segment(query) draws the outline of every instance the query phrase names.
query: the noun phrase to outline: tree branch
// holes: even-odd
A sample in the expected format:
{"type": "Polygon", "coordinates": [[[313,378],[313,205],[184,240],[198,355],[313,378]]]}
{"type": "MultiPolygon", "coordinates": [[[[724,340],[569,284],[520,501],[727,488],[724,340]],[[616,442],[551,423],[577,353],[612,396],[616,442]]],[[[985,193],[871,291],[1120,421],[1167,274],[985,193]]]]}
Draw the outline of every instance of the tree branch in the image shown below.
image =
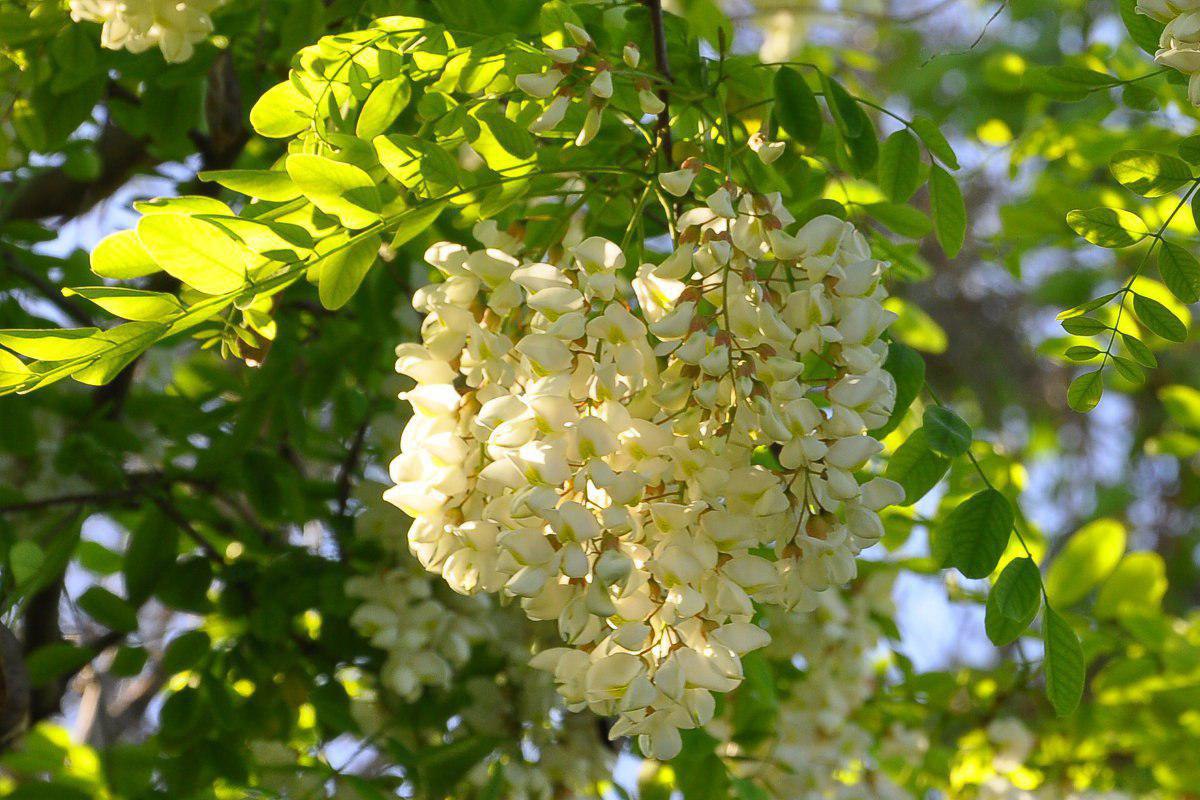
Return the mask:
{"type": "Polygon", "coordinates": [[[660,148],[665,155],[668,165],[674,166],[672,135],[670,127],[671,118],[669,85],[673,80],[670,69],[661,0],[643,0],[650,14],[651,29],[654,42],[654,52],[657,70],[668,84],[659,88],[658,95],[664,106],[658,117],[656,127],[660,148]]]}

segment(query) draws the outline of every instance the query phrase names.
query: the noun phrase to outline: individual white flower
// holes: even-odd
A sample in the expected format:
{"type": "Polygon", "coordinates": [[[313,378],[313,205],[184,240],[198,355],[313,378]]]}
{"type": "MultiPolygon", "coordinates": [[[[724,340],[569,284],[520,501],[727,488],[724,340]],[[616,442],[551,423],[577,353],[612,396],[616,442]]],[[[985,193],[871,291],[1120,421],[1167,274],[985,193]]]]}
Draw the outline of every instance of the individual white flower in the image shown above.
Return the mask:
{"type": "Polygon", "coordinates": [[[612,98],[613,90],[612,72],[608,69],[601,69],[596,74],[589,87],[590,93],[595,97],[606,100],[612,98]]]}
{"type": "Polygon", "coordinates": [[[594,44],[592,38],[585,29],[567,21],[563,26],[573,41],[580,47],[589,47],[594,44]]]}
{"type": "Polygon", "coordinates": [[[640,61],[640,50],[633,42],[629,42],[624,47],[622,51],[622,56],[625,63],[632,69],[636,69],[640,61]]]}
{"type": "Polygon", "coordinates": [[[749,137],[748,146],[764,164],[771,164],[781,156],[786,149],[786,143],[781,141],[769,141],[761,130],[749,137]]]}
{"type": "Polygon", "coordinates": [[[529,126],[529,130],[534,133],[543,133],[555,129],[563,120],[570,106],[570,96],[566,94],[558,94],[546,107],[542,112],[529,126]]]}
{"type": "Polygon", "coordinates": [[[672,172],[660,174],[658,178],[660,185],[668,192],[677,197],[682,197],[690,191],[692,184],[702,169],[702,163],[697,159],[689,159],[683,163],[680,169],[672,172]]]}
{"type": "Polygon", "coordinates": [[[656,116],[665,110],[666,106],[662,99],[648,87],[644,87],[639,90],[638,95],[639,107],[644,114],[656,116]]]}
{"type": "Polygon", "coordinates": [[[551,69],[541,73],[529,73],[518,75],[515,79],[516,86],[530,96],[537,98],[547,98],[553,94],[565,75],[560,70],[551,69]]]}
{"type": "Polygon", "coordinates": [[[585,146],[593,140],[599,131],[602,119],[603,107],[596,105],[590,105],[586,114],[584,124],[579,132],[575,141],[576,146],[581,147],[585,146]]]}

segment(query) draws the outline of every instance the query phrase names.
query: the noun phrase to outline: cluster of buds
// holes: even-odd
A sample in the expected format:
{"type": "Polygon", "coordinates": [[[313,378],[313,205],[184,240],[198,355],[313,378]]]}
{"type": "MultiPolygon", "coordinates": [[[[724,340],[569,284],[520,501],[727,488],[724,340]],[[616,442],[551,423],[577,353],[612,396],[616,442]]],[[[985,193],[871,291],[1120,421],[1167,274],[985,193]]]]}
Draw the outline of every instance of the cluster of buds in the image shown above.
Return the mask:
{"type": "Polygon", "coordinates": [[[71,18],[77,22],[88,21],[102,24],[101,45],[110,49],[126,49],[134,53],[141,53],[157,45],[167,62],[176,63],[187,61],[192,57],[195,45],[213,33],[213,24],[209,14],[225,0],[70,0],[71,18]]]}
{"type": "Polygon", "coordinates": [[[729,692],[743,680],[740,656],[771,641],[755,621],[755,603],[802,610],[816,607],[820,592],[855,578],[858,554],[883,535],[878,510],[903,499],[899,485],[864,472],[882,446],[866,432],[886,422],[896,396],[893,378],[882,368],[888,347],[879,337],[895,317],[882,307],[884,268],[851,223],[821,216],[789,234],[794,221],[777,196],[758,195],[727,183],[680,215],[675,249],[658,262],[639,265],[628,293],[621,247],[598,236],[563,244],[557,257],[529,258],[518,235],[499,231],[494,221],[476,225],[479,250],[441,242],[425,255],[444,279],[416,292],[413,305],[425,315],[421,342],[399,346],[397,369],[417,384],[402,396],[413,406],[385,498],[414,518],[408,543],[420,561],[461,593],[496,592],[518,599],[531,620],[555,620],[565,646],[544,650],[531,663],[552,673],[570,709],[618,716],[612,736],[637,735],[644,754],[672,758],[681,748],[680,730],[707,724],[714,714],[714,692],[729,692]]]}
{"type": "Polygon", "coordinates": [[[1200,106],[1200,0],[1137,0],[1137,11],[1165,24],[1158,50],[1155,55],[1155,61],[1189,76],[1189,98],[1194,105],[1200,106]]]}
{"type": "MultiPolygon", "coordinates": [[[[546,102],[540,114],[530,125],[529,131],[540,134],[554,130],[561,124],[574,100],[581,98],[588,105],[584,122],[576,138],[576,146],[587,145],[599,131],[605,110],[613,96],[615,76],[627,72],[615,67],[613,61],[598,52],[594,41],[588,32],[577,25],[566,23],[565,30],[572,44],[561,48],[544,48],[550,63],[542,72],[517,75],[515,82],[517,87],[532,98],[546,102]]],[[[665,104],[655,92],[648,77],[636,74],[631,77],[637,90],[639,107],[644,114],[656,115],[664,110],[665,104]]],[[[627,43],[622,50],[621,59],[630,71],[637,69],[641,59],[640,51],[634,43],[627,43]]]]}

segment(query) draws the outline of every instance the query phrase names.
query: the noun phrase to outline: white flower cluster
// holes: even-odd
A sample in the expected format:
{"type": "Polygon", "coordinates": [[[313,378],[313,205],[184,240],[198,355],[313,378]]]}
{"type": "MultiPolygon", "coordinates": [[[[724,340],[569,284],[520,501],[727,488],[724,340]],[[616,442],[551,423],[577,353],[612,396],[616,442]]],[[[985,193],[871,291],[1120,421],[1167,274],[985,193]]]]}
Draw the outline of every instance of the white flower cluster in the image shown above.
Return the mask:
{"type": "Polygon", "coordinates": [[[1189,98],[1194,105],[1200,106],[1200,0],[1137,0],[1137,11],[1165,24],[1165,28],[1160,39],[1159,49],[1155,55],[1156,62],[1189,75],[1189,98]]]}
{"type": "Polygon", "coordinates": [[[761,196],[727,184],[677,219],[678,245],[662,262],[638,267],[632,306],[621,289],[626,257],[619,246],[598,236],[579,241],[548,261],[528,258],[519,238],[488,222],[477,225],[478,250],[441,242],[425,255],[445,279],[416,292],[413,305],[425,315],[421,343],[399,346],[397,370],[417,382],[404,396],[415,410],[390,471],[395,484],[384,497],[414,518],[408,542],[420,561],[461,593],[499,592],[517,599],[532,620],[555,620],[566,645],[536,655],[533,665],[552,671],[569,708],[619,716],[611,735],[638,735],[643,753],[668,759],[680,751],[680,729],[706,724],[714,713],[713,692],[729,692],[743,679],[739,656],[771,641],[753,621],[755,601],[790,608],[814,608],[818,592],[856,577],[856,555],[883,535],[878,510],[903,498],[899,485],[879,478],[860,483],[858,474],[882,446],[866,432],[886,421],[894,401],[895,383],[882,366],[888,347],[879,337],[895,317],[882,307],[884,267],[851,224],[822,216],[789,234],[794,221],[777,196],[761,196]]]}
{"type": "MultiPolygon", "coordinates": [[[[880,572],[856,583],[851,590],[822,592],[819,607],[806,614],[772,614],[774,642],[767,654],[780,661],[795,660],[803,666],[803,677],[792,683],[781,703],[775,737],[763,744],[762,749],[744,753],[727,744],[740,775],[755,779],[772,797],[853,800],[864,797],[892,800],[911,797],[885,774],[871,750],[878,743],[883,757],[900,755],[906,763],[921,759],[929,743],[921,733],[895,725],[878,741],[856,721],[856,715],[870,701],[880,681],[879,666],[882,633],[875,618],[894,616],[891,575],[880,572]]],[[[728,735],[710,726],[709,732],[727,740],[728,735]]]]}
{"type": "Polygon", "coordinates": [[[101,43],[104,47],[115,50],[124,48],[134,53],[141,53],[155,46],[159,47],[166,61],[174,63],[184,62],[192,57],[195,45],[208,37],[214,31],[210,13],[225,0],[69,0],[72,20],[102,23],[101,43]]]}

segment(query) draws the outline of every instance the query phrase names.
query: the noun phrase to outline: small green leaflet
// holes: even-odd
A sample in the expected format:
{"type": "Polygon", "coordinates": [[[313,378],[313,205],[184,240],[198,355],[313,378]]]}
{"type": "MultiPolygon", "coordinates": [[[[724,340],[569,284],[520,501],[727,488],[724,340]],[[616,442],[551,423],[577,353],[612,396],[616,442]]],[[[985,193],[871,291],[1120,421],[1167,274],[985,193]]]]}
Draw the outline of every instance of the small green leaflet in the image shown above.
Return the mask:
{"type": "Polygon", "coordinates": [[[1074,335],[1085,336],[1095,335],[1110,329],[1109,326],[1094,318],[1083,316],[1075,316],[1067,318],[1062,321],[1062,326],[1066,332],[1074,335]]]}
{"type": "Polygon", "coordinates": [[[319,297],[323,306],[331,310],[341,308],[354,294],[377,257],[381,242],[379,235],[373,234],[354,241],[322,258],[323,265],[319,275],[319,297]]]}
{"type": "Polygon", "coordinates": [[[965,240],[967,220],[967,214],[964,200],[957,182],[950,174],[935,164],[930,171],[930,193],[935,232],[939,243],[948,258],[954,258],[961,250],[965,240]]]}
{"type": "Polygon", "coordinates": [[[237,290],[245,284],[247,267],[254,256],[244,245],[234,240],[218,227],[208,222],[184,214],[167,213],[144,216],[138,223],[136,230],[140,242],[164,271],[202,293],[212,295],[223,294],[237,290]]]}
{"type": "Polygon", "coordinates": [[[1001,493],[994,489],[984,489],[957,506],[947,517],[943,525],[943,533],[949,540],[949,564],[957,569],[966,577],[974,579],[985,578],[993,572],[1008,543],[1014,520],[1014,514],[1011,504],[1001,493]]]}
{"type": "Polygon", "coordinates": [[[285,202],[300,196],[300,191],[286,172],[275,170],[224,170],[200,172],[199,176],[201,180],[215,182],[233,191],[255,198],[277,202],[285,202]]]}
{"type": "Polygon", "coordinates": [[[250,113],[250,123],[260,135],[270,138],[288,138],[296,135],[310,126],[315,109],[315,105],[312,100],[305,96],[289,81],[283,81],[265,92],[255,104],[250,113]]]}
{"type": "Polygon", "coordinates": [[[936,123],[930,118],[918,115],[911,120],[911,128],[920,137],[931,154],[953,171],[960,167],[955,153],[936,123]]]}
{"type": "Polygon", "coordinates": [[[1074,379],[1068,388],[1067,399],[1069,407],[1080,413],[1089,413],[1099,402],[1103,393],[1103,377],[1100,368],[1083,373],[1074,379]]]}
{"type": "Polygon", "coordinates": [[[321,156],[306,154],[293,154],[287,157],[286,167],[288,173],[304,195],[321,210],[336,217],[350,230],[362,229],[379,221],[381,204],[377,187],[371,177],[359,167],[321,156]]]}
{"type": "Polygon", "coordinates": [[[1051,608],[1046,607],[1043,626],[1044,648],[1044,667],[1046,683],[1046,692],[1058,716],[1067,716],[1077,708],[1083,694],[1085,675],[1085,663],[1079,639],[1070,624],[1051,608]]]}
{"type": "Polygon", "coordinates": [[[1006,646],[1017,639],[1028,627],[1036,616],[1041,604],[1041,578],[1037,565],[1028,556],[1012,559],[1001,573],[988,595],[985,616],[985,630],[989,639],[998,647],[1006,646]]]}
{"type": "Polygon", "coordinates": [[[1121,248],[1130,246],[1139,242],[1150,233],[1141,218],[1131,212],[1120,209],[1102,207],[1085,210],[1074,210],[1068,213],[1067,221],[1073,230],[1089,242],[1098,246],[1108,248],[1121,248]]]}
{"type": "Polygon", "coordinates": [[[774,115],[779,125],[791,138],[806,146],[814,146],[820,141],[823,124],[821,112],[814,94],[800,73],[790,67],[784,66],[777,71],[774,78],[774,88],[775,98],[774,115]]]}
{"type": "Polygon", "coordinates": [[[1155,356],[1148,346],[1136,337],[1130,334],[1122,334],[1122,338],[1129,354],[1135,361],[1147,368],[1153,368],[1157,366],[1157,360],[1155,356]]]}
{"type": "Polygon", "coordinates": [[[1164,241],[1158,256],[1159,271],[1164,283],[1176,298],[1182,302],[1190,304],[1200,301],[1200,262],[1183,247],[1164,241]]]}
{"type": "Polygon", "coordinates": [[[120,633],[128,633],[137,629],[138,622],[135,610],[124,600],[103,587],[93,585],[79,597],[77,603],[79,607],[95,620],[111,630],[120,633]]]}
{"type": "Polygon", "coordinates": [[[1142,150],[1123,150],[1114,155],[1110,161],[1110,169],[1115,177],[1122,185],[1141,196],[1150,198],[1157,197],[1170,193],[1192,179],[1191,169],[1183,159],[1173,156],[1142,150]]]}
{"type": "Polygon", "coordinates": [[[1082,600],[1117,567],[1125,551],[1128,538],[1124,525],[1117,520],[1102,518],[1086,524],[1071,536],[1062,550],[1054,559],[1048,568],[1045,580],[1045,588],[1049,599],[1055,607],[1066,608],[1082,600]]]}
{"type": "Polygon", "coordinates": [[[18,329],[0,330],[0,345],[20,355],[37,360],[58,361],[89,356],[97,353],[105,347],[106,343],[99,339],[100,330],[96,328],[79,328],[75,329],[18,329]]]}
{"type": "Polygon", "coordinates": [[[100,241],[93,249],[90,260],[92,272],[101,277],[122,280],[143,277],[161,270],[139,240],[135,230],[122,230],[109,235],[100,241]]]}
{"type": "Polygon", "coordinates": [[[949,459],[935,452],[930,448],[924,429],[917,429],[892,455],[885,470],[885,477],[900,484],[905,490],[905,499],[900,505],[909,506],[915,503],[935,486],[945,474],[951,463],[949,459]]]}
{"type": "Polygon", "coordinates": [[[1187,337],[1187,327],[1168,308],[1161,303],[1143,295],[1133,294],[1133,308],[1134,312],[1143,325],[1153,333],[1165,339],[1175,342],[1184,342],[1187,337]]]}
{"type": "Polygon", "coordinates": [[[362,139],[370,140],[386,131],[410,102],[412,94],[410,81],[402,75],[394,78],[383,80],[373,89],[360,110],[356,125],[356,136],[362,139]]]}
{"type": "Polygon", "coordinates": [[[901,129],[887,137],[880,150],[878,169],[878,184],[891,201],[898,203],[904,203],[911,197],[920,184],[921,170],[920,144],[915,136],[906,129],[901,129]]]}
{"type": "Polygon", "coordinates": [[[971,427],[951,410],[938,406],[926,407],[923,417],[923,428],[930,448],[941,455],[953,458],[967,453],[973,439],[971,427]]]}

